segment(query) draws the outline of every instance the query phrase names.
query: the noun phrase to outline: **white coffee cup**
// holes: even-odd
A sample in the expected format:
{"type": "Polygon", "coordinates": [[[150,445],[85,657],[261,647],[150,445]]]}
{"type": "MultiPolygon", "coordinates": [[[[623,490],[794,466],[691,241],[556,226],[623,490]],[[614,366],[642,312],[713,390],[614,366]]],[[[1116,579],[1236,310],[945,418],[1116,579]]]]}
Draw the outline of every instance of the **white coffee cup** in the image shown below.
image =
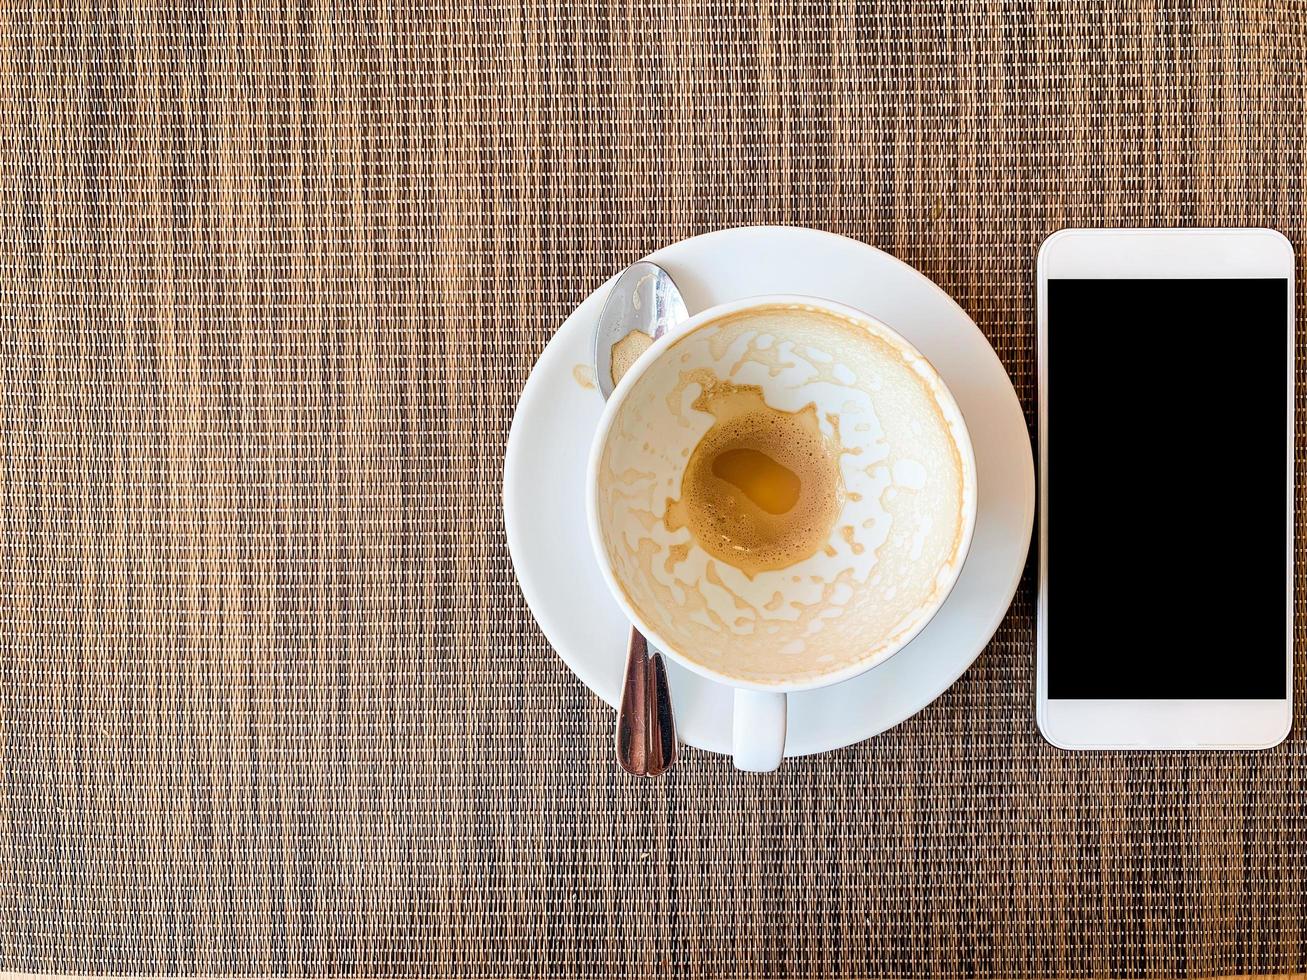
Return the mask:
{"type": "Polygon", "coordinates": [[[734,688],[733,749],[736,767],[751,771],[774,771],[784,755],[787,694],[839,683],[884,662],[911,641],[942,605],[962,569],[975,524],[976,466],[964,419],[945,383],[921,353],[887,325],[851,307],[812,297],[773,295],[745,299],[709,308],[651,346],[627,372],[606,403],[589,459],[587,513],[590,536],[601,571],[616,601],[651,644],[688,669],[734,688]],[[793,413],[810,405],[838,444],[842,483],[841,508],[824,548],[789,567],[749,574],[708,554],[684,527],[670,530],[666,504],[680,495],[687,460],[714,419],[692,405],[702,386],[692,379],[709,375],[760,388],[767,405],[793,413]]]}

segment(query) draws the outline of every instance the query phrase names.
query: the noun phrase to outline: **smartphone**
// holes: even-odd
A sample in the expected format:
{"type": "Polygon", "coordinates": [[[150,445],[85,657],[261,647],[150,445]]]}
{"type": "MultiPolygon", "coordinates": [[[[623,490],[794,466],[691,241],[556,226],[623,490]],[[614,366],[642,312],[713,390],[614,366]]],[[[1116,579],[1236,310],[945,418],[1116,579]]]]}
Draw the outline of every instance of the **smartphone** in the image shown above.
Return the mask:
{"type": "Polygon", "coordinates": [[[1044,737],[1064,749],[1251,749],[1271,747],[1289,734],[1292,709],[1294,254],[1288,239],[1268,229],[1065,229],[1046,239],[1037,260],[1040,507],[1037,625],[1037,720],[1044,737]]]}

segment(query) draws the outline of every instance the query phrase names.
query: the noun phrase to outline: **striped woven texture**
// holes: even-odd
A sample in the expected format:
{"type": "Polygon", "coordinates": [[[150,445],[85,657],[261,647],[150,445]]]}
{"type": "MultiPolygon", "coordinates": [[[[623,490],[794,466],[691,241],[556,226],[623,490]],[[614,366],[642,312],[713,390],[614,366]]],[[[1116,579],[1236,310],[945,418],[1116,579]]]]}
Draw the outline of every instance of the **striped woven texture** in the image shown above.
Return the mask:
{"type": "MultiPolygon", "coordinates": [[[[0,18],[0,968],[31,971],[508,976],[1183,976],[1307,969],[1307,666],[1299,659],[1295,734],[1268,753],[1064,754],[1041,741],[1033,720],[1033,586],[1029,573],[993,642],[959,683],[921,714],[877,739],[755,779],[693,749],[665,781],[627,779],[611,759],[612,715],[556,658],[524,606],[505,547],[499,502],[504,444],[515,400],[544,345],[572,308],[616,269],[658,246],[717,227],[760,222],[818,226],[884,247],[942,284],[978,322],[1008,369],[1034,426],[1033,261],[1040,240],[1064,225],[1272,225],[1304,248],[1307,7],[1301,0],[1231,2],[784,3],[485,0],[429,6],[392,2],[8,2],[0,18]]],[[[1139,615],[1144,597],[1115,595],[1104,581],[1104,621],[1139,615]]],[[[1111,397],[1127,397],[1138,378],[1123,370],[1111,397]]],[[[1216,325],[1195,325],[1194,340],[1220,342],[1216,325]]],[[[1294,632],[1307,647],[1301,596],[1294,632]]]]}

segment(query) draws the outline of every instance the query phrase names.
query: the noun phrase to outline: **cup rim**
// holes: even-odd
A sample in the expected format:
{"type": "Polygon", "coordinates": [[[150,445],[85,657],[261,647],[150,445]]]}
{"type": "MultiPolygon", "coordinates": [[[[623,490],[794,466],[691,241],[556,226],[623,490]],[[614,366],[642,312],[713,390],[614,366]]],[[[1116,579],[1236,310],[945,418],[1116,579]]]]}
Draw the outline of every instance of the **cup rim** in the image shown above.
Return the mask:
{"type": "Polygon", "coordinates": [[[840,302],[810,295],[778,293],[751,296],[716,304],[688,318],[683,324],[654,342],[625,373],[606,401],[592,441],[587,462],[586,499],[587,530],[593,553],[608,589],[628,620],[659,651],[687,669],[727,687],[776,693],[796,693],[835,685],[881,665],[903,650],[929,624],[950,596],[969,555],[978,511],[978,474],[969,430],[959,405],[939,370],[912,342],[882,320],[862,310],[840,302]],[[836,670],[799,683],[748,681],[717,671],[679,652],[644,621],[628,599],[615,574],[600,532],[598,479],[600,457],[621,406],[632,387],[673,343],[709,322],[751,308],[775,305],[809,306],[868,323],[885,332],[928,364],[956,412],[955,445],[964,461],[964,485],[963,530],[952,574],[925,612],[889,646],[836,670]]]}

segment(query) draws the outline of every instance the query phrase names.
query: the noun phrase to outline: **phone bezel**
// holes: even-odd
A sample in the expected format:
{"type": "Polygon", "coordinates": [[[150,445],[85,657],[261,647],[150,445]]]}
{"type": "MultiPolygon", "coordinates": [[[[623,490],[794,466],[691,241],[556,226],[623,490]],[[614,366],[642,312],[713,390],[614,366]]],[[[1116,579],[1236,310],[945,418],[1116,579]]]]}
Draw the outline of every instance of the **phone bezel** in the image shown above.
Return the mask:
{"type": "Polygon", "coordinates": [[[1037,652],[1037,723],[1044,738],[1064,749],[1266,749],[1285,739],[1292,725],[1294,484],[1293,477],[1294,389],[1294,252],[1287,238],[1268,228],[1238,229],[1065,229],[1049,237],[1040,248],[1037,261],[1039,544],[1036,644],[1037,652]],[[1286,697],[1282,699],[1050,699],[1047,695],[1047,417],[1047,283],[1050,278],[1150,279],[1285,278],[1288,282],[1286,403],[1288,416],[1286,507],[1290,532],[1286,537],[1286,697]]]}

